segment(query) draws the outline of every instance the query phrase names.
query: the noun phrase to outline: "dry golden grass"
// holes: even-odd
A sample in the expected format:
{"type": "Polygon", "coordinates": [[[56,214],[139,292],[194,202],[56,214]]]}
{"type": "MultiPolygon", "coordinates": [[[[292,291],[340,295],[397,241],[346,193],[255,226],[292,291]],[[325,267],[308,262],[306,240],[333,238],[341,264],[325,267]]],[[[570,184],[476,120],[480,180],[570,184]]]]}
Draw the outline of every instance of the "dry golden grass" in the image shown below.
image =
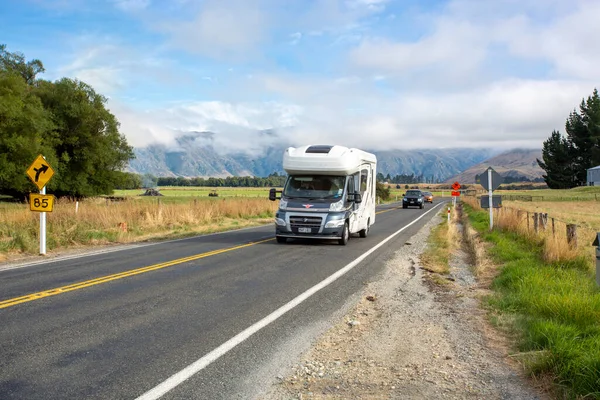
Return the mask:
{"type": "Polygon", "coordinates": [[[505,201],[504,206],[508,208],[515,208],[531,212],[544,212],[558,220],[575,224],[583,228],[600,231],[600,201],[558,202],[549,201],[539,202],[505,201]]]}
{"type": "MultiPolygon", "coordinates": [[[[600,230],[600,204],[594,201],[581,202],[570,204],[551,202],[530,203],[513,201],[504,203],[502,208],[494,210],[494,225],[505,230],[516,232],[533,240],[537,240],[543,244],[543,257],[546,262],[559,262],[563,260],[572,260],[581,256],[592,257],[594,250],[591,245],[596,235],[596,230],[600,230]],[[570,245],[567,238],[567,224],[577,224],[577,246],[570,245]],[[535,212],[548,214],[546,226],[538,225],[538,232],[535,231],[534,218],[535,212]]],[[[477,201],[472,197],[466,197],[461,200],[477,210],[482,210],[477,201]]]]}
{"type": "MultiPolygon", "coordinates": [[[[449,273],[449,264],[450,258],[460,246],[460,234],[457,227],[458,218],[454,212],[449,224],[445,221],[434,228],[431,233],[428,239],[428,243],[427,247],[420,257],[421,263],[424,269],[432,273],[445,275],[449,273]]],[[[433,282],[447,284],[447,280],[434,277],[433,282]]],[[[444,218],[447,218],[445,211],[440,212],[444,218]]]]}
{"type": "MultiPolygon", "coordinates": [[[[47,246],[48,250],[84,245],[133,242],[157,238],[174,238],[266,223],[271,221],[278,204],[263,198],[229,198],[195,202],[163,204],[145,199],[137,199],[121,202],[107,202],[102,199],[92,199],[80,202],[77,214],[74,201],[58,200],[52,213],[47,213],[47,246]]],[[[0,257],[6,258],[17,253],[36,253],[39,249],[39,213],[31,212],[26,204],[10,205],[0,208],[0,257]]]]}

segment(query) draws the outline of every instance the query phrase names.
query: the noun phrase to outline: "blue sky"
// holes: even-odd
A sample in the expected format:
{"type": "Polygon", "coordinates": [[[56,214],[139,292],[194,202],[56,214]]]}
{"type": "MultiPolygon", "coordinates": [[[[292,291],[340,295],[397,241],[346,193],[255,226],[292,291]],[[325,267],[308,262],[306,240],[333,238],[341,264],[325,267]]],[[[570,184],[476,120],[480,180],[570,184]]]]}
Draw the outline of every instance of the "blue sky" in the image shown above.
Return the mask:
{"type": "Polygon", "coordinates": [[[81,79],[109,98],[108,106],[121,122],[121,129],[135,147],[158,142],[172,145],[174,136],[190,130],[214,130],[216,145],[235,151],[260,148],[273,140],[290,141],[294,144],[335,143],[372,149],[443,147],[539,147],[553,129],[563,130],[565,118],[600,83],[600,2],[589,0],[218,0],[3,0],[0,41],[13,50],[43,61],[47,72],[40,77],[53,80],[65,76],[81,79]],[[254,130],[276,128],[280,137],[256,137],[254,130]]]}

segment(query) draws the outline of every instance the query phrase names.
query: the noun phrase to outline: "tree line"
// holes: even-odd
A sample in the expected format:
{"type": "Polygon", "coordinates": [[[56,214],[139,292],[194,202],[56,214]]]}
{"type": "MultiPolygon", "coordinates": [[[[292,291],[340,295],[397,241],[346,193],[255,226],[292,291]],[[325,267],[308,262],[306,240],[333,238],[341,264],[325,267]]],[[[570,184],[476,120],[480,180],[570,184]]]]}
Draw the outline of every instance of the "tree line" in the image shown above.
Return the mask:
{"type": "Polygon", "coordinates": [[[285,183],[287,176],[275,173],[270,175],[267,177],[257,177],[247,176],[243,177],[237,176],[232,176],[224,178],[217,178],[211,177],[207,178],[197,177],[192,178],[174,177],[157,177],[157,186],[187,186],[210,187],[282,187],[285,183]]]}
{"type": "Polygon", "coordinates": [[[423,175],[415,175],[414,173],[408,174],[398,174],[392,177],[389,173],[384,176],[383,173],[377,173],[376,177],[377,181],[381,182],[385,182],[399,184],[406,184],[429,183],[439,183],[443,182],[439,179],[435,179],[434,176],[427,177],[423,175]]]}
{"type": "Polygon", "coordinates": [[[134,156],[133,149],[119,130],[119,123],[114,115],[106,108],[107,98],[98,93],[89,85],[79,80],[66,77],[53,82],[37,78],[45,71],[42,61],[35,59],[27,61],[22,53],[8,51],[4,43],[0,47],[0,193],[24,199],[29,192],[37,192],[37,188],[24,173],[38,155],[42,153],[55,172],[47,186],[48,192],[60,196],[83,197],[111,193],[115,187],[122,184],[129,176],[122,171],[134,156]]]}
{"type": "Polygon", "coordinates": [[[234,176],[223,178],[215,178],[211,177],[207,178],[199,177],[188,178],[182,177],[157,177],[150,174],[145,174],[125,173],[126,178],[122,182],[117,185],[116,189],[136,189],[163,186],[194,187],[282,187],[285,183],[287,176],[278,174],[276,172],[266,177],[262,177],[244,176],[245,177],[234,176]]]}
{"type": "Polygon", "coordinates": [[[566,136],[562,135],[558,130],[553,130],[549,138],[543,143],[542,160],[537,159],[537,163],[546,173],[543,177],[549,188],[556,189],[563,189],[586,185],[588,169],[600,165],[600,97],[596,88],[591,95],[582,100],[579,106],[579,112],[574,109],[566,120],[565,127],[566,136]]]}

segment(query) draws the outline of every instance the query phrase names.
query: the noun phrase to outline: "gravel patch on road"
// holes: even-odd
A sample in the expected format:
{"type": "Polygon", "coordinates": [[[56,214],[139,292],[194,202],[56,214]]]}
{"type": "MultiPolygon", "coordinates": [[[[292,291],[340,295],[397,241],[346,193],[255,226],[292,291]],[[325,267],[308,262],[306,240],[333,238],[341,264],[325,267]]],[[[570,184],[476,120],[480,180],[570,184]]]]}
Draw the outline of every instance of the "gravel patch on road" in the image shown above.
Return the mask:
{"type": "Polygon", "coordinates": [[[358,304],[320,338],[308,352],[274,385],[263,399],[406,399],[419,398],[476,399],[546,399],[543,395],[534,390],[515,365],[509,362],[505,348],[498,345],[485,321],[485,315],[479,305],[477,284],[465,260],[467,255],[459,251],[452,261],[449,285],[440,286],[432,284],[419,264],[419,255],[423,252],[430,230],[442,220],[436,216],[403,246],[395,254],[377,280],[367,285],[358,304]]]}

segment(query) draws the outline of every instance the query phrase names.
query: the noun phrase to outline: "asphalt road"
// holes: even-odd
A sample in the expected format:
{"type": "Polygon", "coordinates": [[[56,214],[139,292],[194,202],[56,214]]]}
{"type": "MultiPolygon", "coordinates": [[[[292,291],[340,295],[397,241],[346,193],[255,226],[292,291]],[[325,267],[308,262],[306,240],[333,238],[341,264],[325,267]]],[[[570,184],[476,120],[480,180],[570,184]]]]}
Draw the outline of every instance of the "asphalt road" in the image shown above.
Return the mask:
{"type": "Polygon", "coordinates": [[[115,399],[158,398],[161,393],[156,387],[174,375],[161,399],[248,399],[259,395],[329,324],[356,297],[359,290],[383,268],[385,262],[407,239],[440,210],[438,202],[423,209],[402,209],[396,204],[379,207],[376,221],[366,238],[352,237],[346,247],[331,241],[295,241],[280,245],[275,242],[273,225],[130,248],[125,250],[39,264],[0,272],[0,399],[115,399]],[[421,218],[357,262],[355,260],[419,217],[421,218]],[[347,272],[320,289],[316,285],[342,269],[347,272]]]}

